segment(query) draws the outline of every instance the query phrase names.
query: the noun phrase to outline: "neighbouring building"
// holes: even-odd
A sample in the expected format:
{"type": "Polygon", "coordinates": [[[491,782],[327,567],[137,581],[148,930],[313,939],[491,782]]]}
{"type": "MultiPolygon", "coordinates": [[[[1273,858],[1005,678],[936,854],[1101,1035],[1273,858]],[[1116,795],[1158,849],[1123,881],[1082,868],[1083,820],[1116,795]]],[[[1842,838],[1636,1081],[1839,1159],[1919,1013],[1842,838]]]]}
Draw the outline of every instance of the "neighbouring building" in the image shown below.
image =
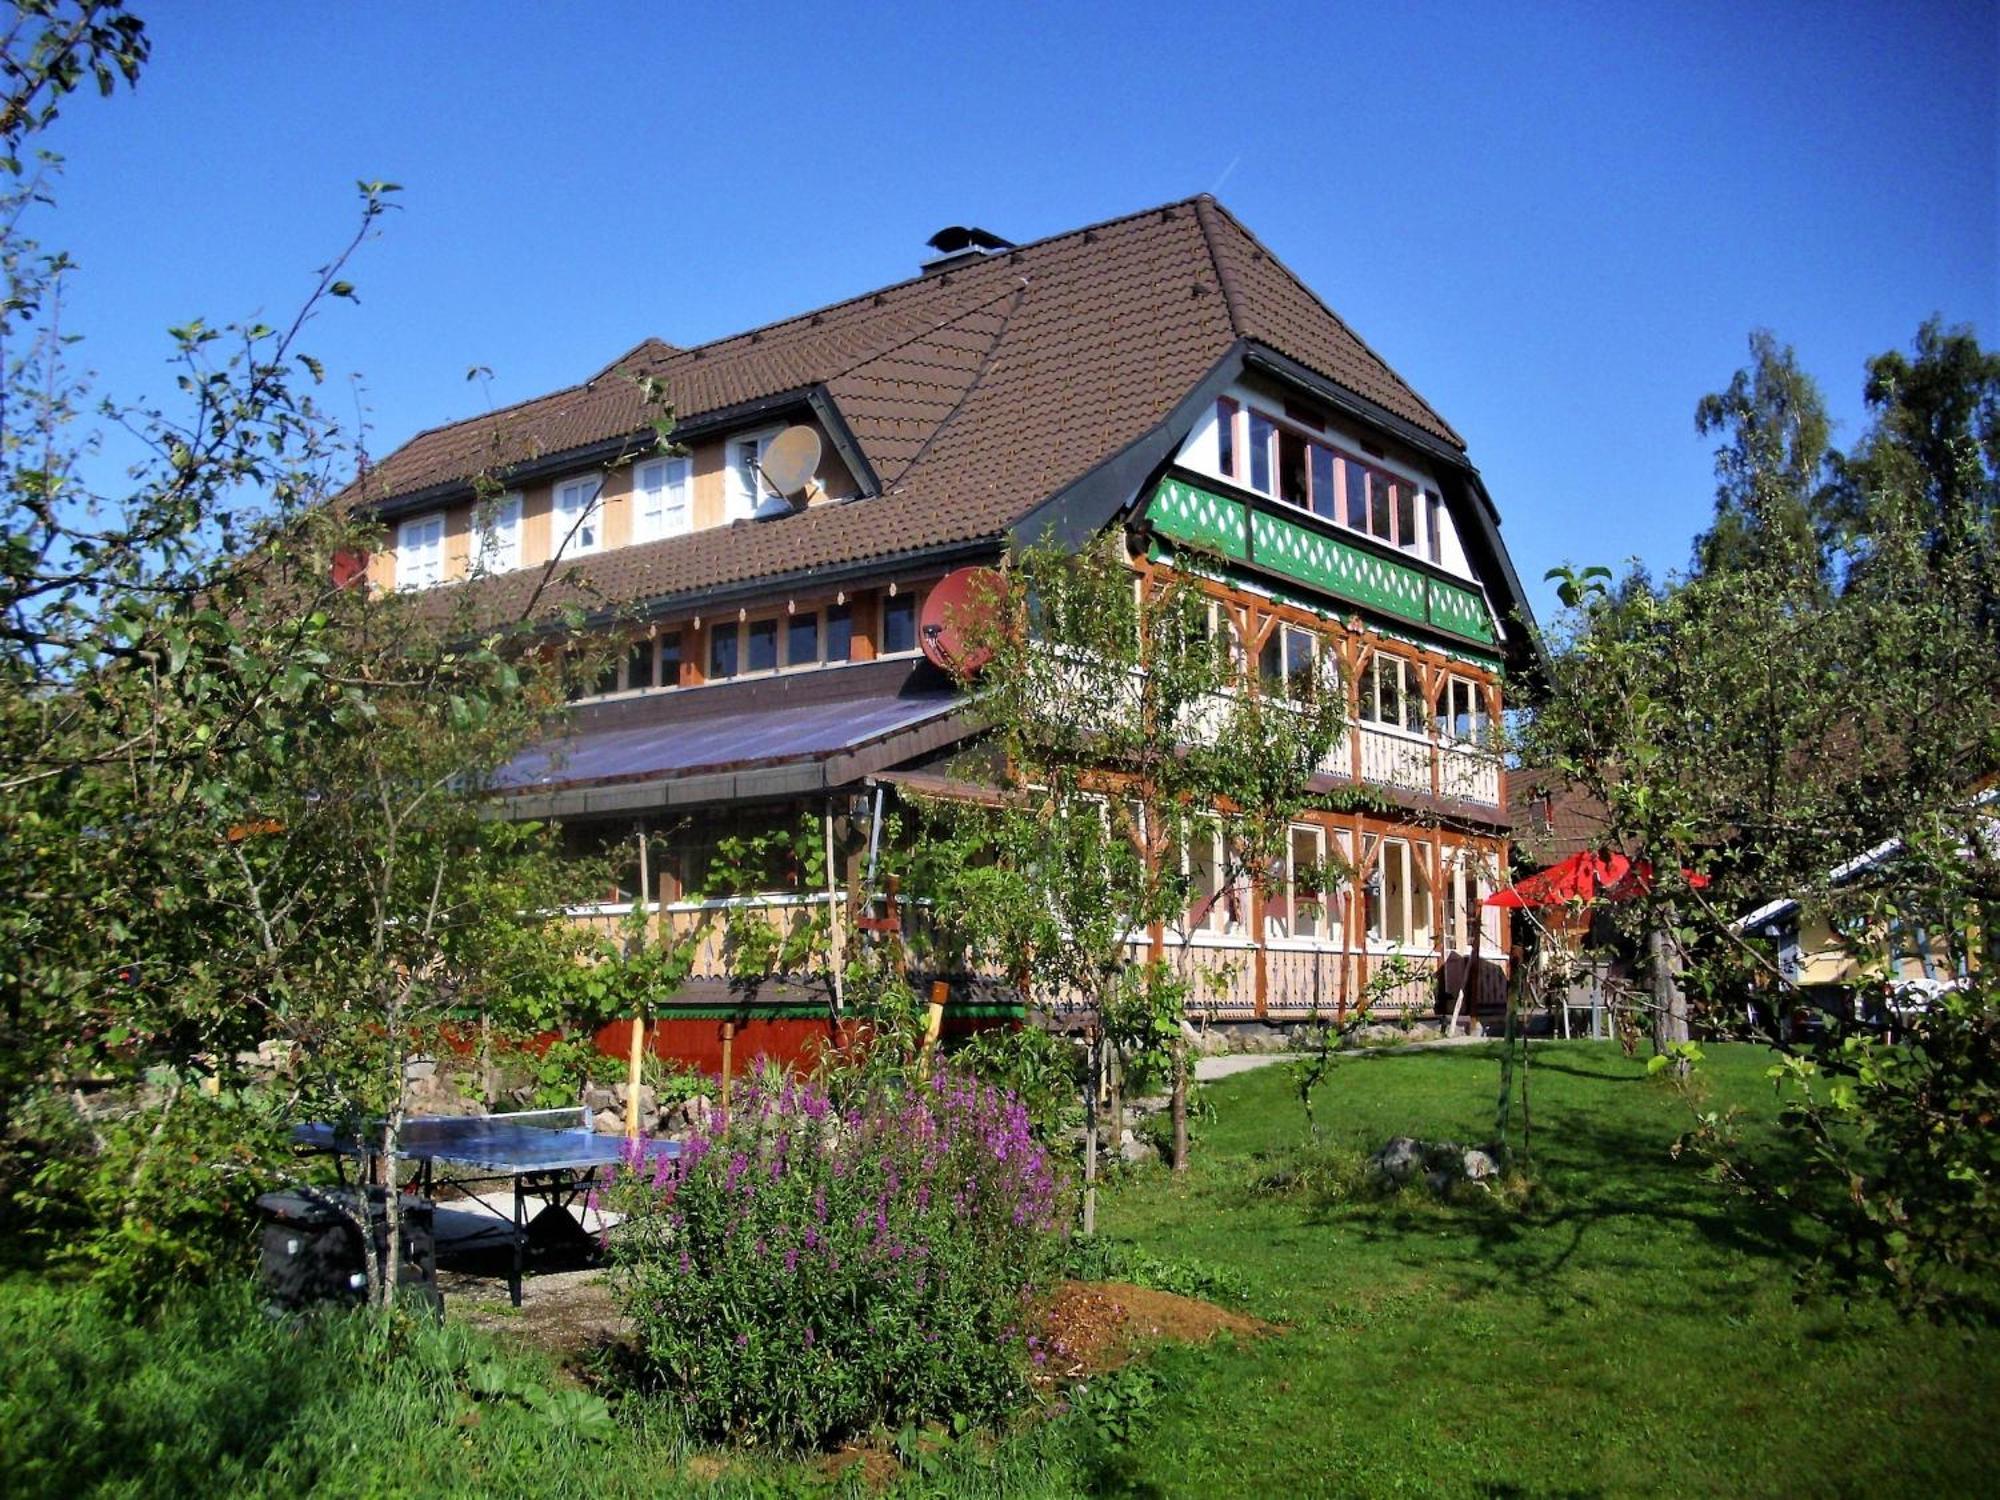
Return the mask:
{"type": "MultiPolygon", "coordinates": [[[[1506,670],[1529,664],[1528,612],[1484,486],[1454,428],[1218,203],[1204,195],[1020,246],[979,230],[945,230],[916,278],[692,349],[647,339],[576,386],[416,436],[358,478],[347,498],[380,519],[388,543],[366,566],[376,587],[477,590],[481,612],[537,624],[569,605],[620,640],[614,669],[579,689],[565,741],[520,762],[502,794],[515,815],[557,818],[580,846],[653,836],[648,888],[602,892],[580,919],[611,921],[638,900],[677,930],[704,918],[691,893],[718,837],[810,814],[823,822],[838,874],[829,892],[777,869],[760,901],[777,919],[821,901],[867,902],[870,839],[901,788],[948,789],[976,727],[948,678],[923,653],[927,594],[954,569],[995,561],[1012,544],[1123,533],[1135,570],[1186,568],[1202,578],[1221,626],[1241,637],[1250,677],[1283,675],[1288,653],[1330,641],[1349,695],[1351,727],[1325,774],[1384,788],[1392,812],[1309,817],[1293,831],[1301,868],[1337,853],[1358,871],[1349,889],[1214,901],[1189,951],[1228,975],[1217,1018],[1279,1022],[1346,1005],[1386,953],[1417,954],[1438,973],[1398,997],[1418,1008],[1464,978],[1476,1002],[1497,998],[1509,945],[1504,915],[1479,905],[1507,871],[1507,772],[1490,747],[1506,670]],[[650,394],[672,402],[678,455],[656,451],[650,394]]],[[[828,1021],[826,986],[803,974],[747,992],[726,982],[725,955],[710,944],[662,1045],[710,1061],[720,1022],[738,1024],[742,1050],[785,1050],[828,1021]]],[[[1191,849],[1196,884],[1216,862],[1191,849]]]]}

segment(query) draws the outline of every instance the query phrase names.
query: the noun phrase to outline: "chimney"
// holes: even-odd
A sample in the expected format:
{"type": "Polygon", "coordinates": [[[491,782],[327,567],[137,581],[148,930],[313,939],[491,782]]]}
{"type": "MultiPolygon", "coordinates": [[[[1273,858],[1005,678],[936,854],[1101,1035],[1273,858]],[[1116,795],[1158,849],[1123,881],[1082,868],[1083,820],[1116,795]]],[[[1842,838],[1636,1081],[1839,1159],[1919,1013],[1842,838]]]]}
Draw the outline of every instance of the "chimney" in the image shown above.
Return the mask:
{"type": "Polygon", "coordinates": [[[920,271],[927,275],[980,260],[995,252],[1014,248],[1014,243],[981,228],[953,225],[940,230],[927,241],[928,246],[938,252],[936,256],[921,263],[920,271]]]}

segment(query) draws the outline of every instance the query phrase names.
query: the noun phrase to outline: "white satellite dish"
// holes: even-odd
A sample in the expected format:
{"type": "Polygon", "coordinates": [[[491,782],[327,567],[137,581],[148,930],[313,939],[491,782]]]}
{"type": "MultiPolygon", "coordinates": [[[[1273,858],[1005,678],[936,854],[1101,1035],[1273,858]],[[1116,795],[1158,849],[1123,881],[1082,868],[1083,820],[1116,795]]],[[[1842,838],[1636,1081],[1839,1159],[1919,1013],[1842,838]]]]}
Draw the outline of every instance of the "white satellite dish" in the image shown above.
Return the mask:
{"type": "Polygon", "coordinates": [[[802,508],[810,499],[814,485],[813,478],[823,453],[820,435],[811,426],[795,425],[785,429],[772,440],[762,456],[760,465],[764,479],[794,508],[802,508]]]}

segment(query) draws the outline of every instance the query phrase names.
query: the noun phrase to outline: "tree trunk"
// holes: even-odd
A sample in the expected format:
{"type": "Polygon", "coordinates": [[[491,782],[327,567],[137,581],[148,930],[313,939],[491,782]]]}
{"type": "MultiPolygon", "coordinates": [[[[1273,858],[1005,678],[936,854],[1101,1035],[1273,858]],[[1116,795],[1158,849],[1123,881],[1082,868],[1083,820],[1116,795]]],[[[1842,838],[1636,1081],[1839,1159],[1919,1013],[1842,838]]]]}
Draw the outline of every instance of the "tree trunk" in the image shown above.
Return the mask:
{"type": "MultiPolygon", "coordinates": [[[[379,1255],[376,1278],[379,1306],[386,1310],[394,1307],[397,1294],[401,1224],[399,1174],[396,1163],[396,1150],[399,1143],[404,1110],[400,1095],[382,1124],[382,1158],[384,1165],[384,1235],[377,1251],[374,1230],[372,1205],[364,1200],[362,1213],[369,1220],[368,1249],[371,1255],[379,1255]]],[[[399,1082],[402,1071],[399,1048],[398,1068],[399,1082]]]]}
{"type": "Polygon", "coordinates": [[[1683,957],[1670,929],[1671,915],[1662,918],[1647,936],[1653,993],[1653,1041],[1656,1052],[1664,1052],[1691,1039],[1685,993],[1680,985],[1683,957]]]}
{"type": "Polygon", "coordinates": [[[1183,1036],[1176,1038],[1173,1049],[1173,1081],[1171,1107],[1172,1139],[1172,1171],[1183,1174],[1188,1168],[1189,1158],[1187,1043],[1183,1036]]]}
{"type": "Polygon", "coordinates": [[[1506,993],[1503,1028],[1503,1047],[1500,1063],[1500,1086],[1496,1109],[1495,1138],[1502,1168],[1510,1166],[1511,1150],[1510,1144],[1515,1052],[1516,989],[1511,980],[1506,993]]]}
{"type": "Polygon", "coordinates": [[[1085,1108],[1086,1112],[1084,1189],[1082,1211],[1082,1232],[1085,1237],[1095,1236],[1098,1165],[1098,1096],[1101,1078],[1102,1046],[1099,1031],[1093,1026],[1089,1038],[1085,1091],[1085,1108]]]}

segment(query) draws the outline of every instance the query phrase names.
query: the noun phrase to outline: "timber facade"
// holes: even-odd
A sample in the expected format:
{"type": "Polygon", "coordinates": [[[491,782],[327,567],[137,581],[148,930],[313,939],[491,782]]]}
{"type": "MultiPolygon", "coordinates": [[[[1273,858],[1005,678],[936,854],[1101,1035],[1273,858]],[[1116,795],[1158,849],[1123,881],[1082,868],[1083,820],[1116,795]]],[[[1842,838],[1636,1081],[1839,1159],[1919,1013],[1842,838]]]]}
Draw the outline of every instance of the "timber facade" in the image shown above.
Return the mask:
{"type": "MultiPolygon", "coordinates": [[[[748,903],[780,930],[828,903],[882,924],[894,910],[874,878],[884,817],[904,794],[960,791],[977,715],[924,650],[927,596],[943,577],[1036,540],[1078,546],[1119,533],[1139,578],[1168,571],[1197,577],[1242,664],[1246,691],[1282,692],[1301,652],[1330,652],[1348,702],[1349,727],[1324,767],[1325,783],[1374,788],[1370,810],[1301,818],[1284,882],[1265,890],[1200,890],[1226,859],[1184,850],[1201,904],[1190,930],[1134,935],[1210,975],[1201,1006],[1214,1019],[1280,1021],[1341,1012],[1393,955],[1410,970],[1390,1002],[1415,1010],[1496,1002],[1510,944],[1504,915],[1479,904],[1505,880],[1507,773],[1495,748],[1506,677],[1530,666],[1527,609],[1499,534],[1498,515],[1455,430],[1219,205],[1205,196],[1025,245],[958,230],[916,279],[692,350],[649,339],[576,387],[419,435],[355,481],[342,500],[380,521],[384,545],[365,565],[371,587],[428,589],[550,638],[567,609],[615,644],[607,666],[575,684],[567,734],[517,761],[499,791],[513,816],[559,819],[578,848],[634,848],[631,876],[578,898],[576,920],[611,926],[640,904],[663,930],[709,933],[662,1045],[699,1059],[717,1022],[756,1023],[779,1053],[828,1024],[831,975],[803,970],[744,987],[701,887],[714,848],[733,832],[812,826],[830,878],[807,887],[802,863],[777,861],[748,903]],[[771,480],[772,443],[795,428],[811,432],[817,465],[782,495],[771,480]],[[1302,891],[1289,873],[1333,862],[1353,868],[1338,890],[1302,891]],[[674,450],[661,453],[651,422],[670,403],[674,450]]],[[[960,996],[960,1024],[1009,1010],[990,983],[960,996]]]]}

